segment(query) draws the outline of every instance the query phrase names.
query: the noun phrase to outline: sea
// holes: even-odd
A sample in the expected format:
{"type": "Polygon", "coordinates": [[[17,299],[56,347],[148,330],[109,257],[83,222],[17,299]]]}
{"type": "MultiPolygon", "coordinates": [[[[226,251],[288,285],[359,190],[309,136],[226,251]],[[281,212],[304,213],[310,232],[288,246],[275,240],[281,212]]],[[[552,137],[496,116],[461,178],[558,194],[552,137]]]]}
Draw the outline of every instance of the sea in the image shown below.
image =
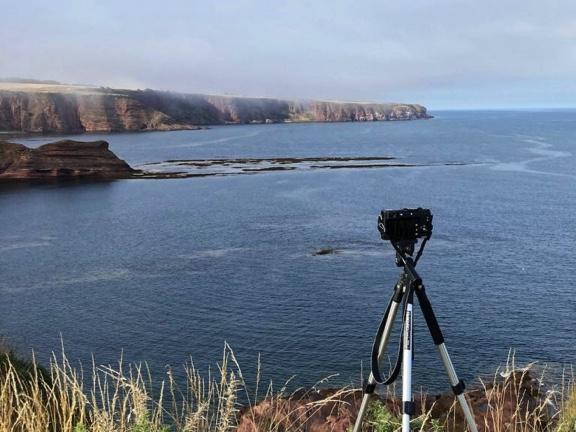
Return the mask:
{"type": "MultiPolygon", "coordinates": [[[[434,216],[434,232],[417,266],[441,326],[456,370],[471,386],[503,367],[512,355],[519,366],[534,363],[563,369],[576,360],[576,110],[525,110],[521,111],[437,111],[431,120],[400,122],[326,123],[219,126],[191,131],[16,137],[11,140],[34,147],[59,139],[106,140],[117,155],[135,167],[170,160],[206,159],[394,157],[399,166],[304,169],[186,178],[0,185],[0,334],[21,356],[33,356],[43,365],[64,349],[71,364],[89,368],[92,364],[145,363],[153,376],[162,380],[169,366],[183,379],[183,365],[192,361],[200,371],[216,370],[226,344],[232,348],[249,385],[260,369],[261,381],[297,387],[359,385],[368,373],[372,341],[400,272],[391,245],[380,238],[376,221],[381,209],[429,208],[434,216]],[[322,248],[333,248],[336,254],[314,255],[322,248]]],[[[434,391],[449,390],[449,383],[420,311],[415,314],[414,387],[434,391]]],[[[384,369],[394,361],[397,343],[395,335],[384,369]]]]}

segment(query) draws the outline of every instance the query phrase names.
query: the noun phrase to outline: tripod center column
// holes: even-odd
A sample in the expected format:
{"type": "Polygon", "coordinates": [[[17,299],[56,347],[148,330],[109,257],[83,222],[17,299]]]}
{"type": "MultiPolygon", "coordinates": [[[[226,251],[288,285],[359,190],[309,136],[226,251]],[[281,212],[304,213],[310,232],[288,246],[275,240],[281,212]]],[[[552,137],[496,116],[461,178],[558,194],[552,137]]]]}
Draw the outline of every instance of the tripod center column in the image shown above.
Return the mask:
{"type": "Polygon", "coordinates": [[[410,420],[412,415],[414,415],[414,404],[412,398],[412,371],[413,349],[413,291],[409,290],[407,299],[403,336],[403,366],[402,377],[403,387],[402,398],[403,404],[402,427],[402,432],[410,432],[410,420]]]}

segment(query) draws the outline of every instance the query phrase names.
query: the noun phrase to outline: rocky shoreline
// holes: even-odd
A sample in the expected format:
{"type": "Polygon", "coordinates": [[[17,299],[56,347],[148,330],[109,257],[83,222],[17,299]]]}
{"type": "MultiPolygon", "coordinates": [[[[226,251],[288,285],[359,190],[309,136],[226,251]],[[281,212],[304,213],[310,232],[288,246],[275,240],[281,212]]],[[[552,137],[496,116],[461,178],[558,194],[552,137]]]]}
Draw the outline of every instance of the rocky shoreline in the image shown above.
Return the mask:
{"type": "Polygon", "coordinates": [[[0,181],[32,180],[36,181],[82,179],[103,180],[126,179],[170,179],[215,176],[246,175],[282,171],[330,170],[335,169],[369,169],[468,165],[463,162],[452,162],[428,164],[403,163],[395,161],[394,157],[385,156],[365,157],[301,157],[208,159],[188,160],[170,160],[145,164],[133,168],[109,150],[109,144],[105,141],[84,142],[69,140],[63,140],[43,145],[35,149],[16,143],[0,141],[0,181]]]}
{"type": "Polygon", "coordinates": [[[0,83],[0,132],[45,134],[52,133],[65,134],[91,132],[120,132],[186,130],[198,129],[206,125],[314,122],[394,121],[424,119],[430,118],[426,108],[417,104],[348,102],[259,98],[189,94],[150,90],[131,90],[57,84],[0,83]]]}

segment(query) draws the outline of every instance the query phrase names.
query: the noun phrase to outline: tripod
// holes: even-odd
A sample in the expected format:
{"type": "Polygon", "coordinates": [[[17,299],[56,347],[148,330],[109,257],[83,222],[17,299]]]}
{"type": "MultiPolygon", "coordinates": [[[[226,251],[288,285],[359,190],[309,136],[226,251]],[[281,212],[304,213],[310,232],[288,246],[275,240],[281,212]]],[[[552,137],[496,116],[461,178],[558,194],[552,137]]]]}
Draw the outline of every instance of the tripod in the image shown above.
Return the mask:
{"type": "Polygon", "coordinates": [[[422,253],[423,249],[428,237],[422,244],[415,260],[412,257],[416,240],[404,241],[391,241],[396,251],[396,265],[403,268],[403,272],[395,286],[393,294],[378,330],[372,350],[372,362],[371,371],[354,428],[354,432],[360,432],[362,424],[370,399],[376,388],[377,384],[390,384],[395,381],[402,367],[402,432],[410,432],[410,419],[415,413],[415,406],[412,395],[413,328],[413,302],[415,293],[434,343],[437,348],[449,378],[452,389],[464,413],[470,432],[477,432],[477,428],[473,414],[464,394],[464,383],[457,375],[445,345],[443,335],[428,298],[421,278],[415,270],[415,266],[422,253]],[[386,379],[382,379],[379,369],[379,363],[386,349],[397,312],[403,301],[403,327],[401,335],[402,342],[400,346],[396,364],[391,374],[386,379]]]}

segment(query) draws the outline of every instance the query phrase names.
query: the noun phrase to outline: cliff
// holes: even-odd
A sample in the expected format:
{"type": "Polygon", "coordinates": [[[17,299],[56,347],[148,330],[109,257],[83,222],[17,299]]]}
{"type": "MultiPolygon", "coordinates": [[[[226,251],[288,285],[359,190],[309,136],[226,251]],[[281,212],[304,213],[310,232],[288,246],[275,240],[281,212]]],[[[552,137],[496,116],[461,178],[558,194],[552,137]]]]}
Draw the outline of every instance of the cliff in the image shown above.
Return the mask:
{"type": "Polygon", "coordinates": [[[80,142],[67,140],[43,145],[36,149],[32,149],[20,144],[0,142],[0,180],[30,179],[34,180],[41,179],[72,178],[96,178],[105,179],[126,178],[131,176],[136,172],[125,162],[108,149],[108,143],[104,141],[86,142],[80,142]]]}
{"type": "Polygon", "coordinates": [[[314,121],[325,122],[407,120],[429,118],[425,107],[413,104],[391,104],[280,100],[265,98],[253,98],[191,94],[183,94],[150,90],[124,90],[55,84],[27,83],[0,83],[0,131],[28,133],[64,133],[193,129],[199,126],[234,123],[262,123],[314,121]]]}

